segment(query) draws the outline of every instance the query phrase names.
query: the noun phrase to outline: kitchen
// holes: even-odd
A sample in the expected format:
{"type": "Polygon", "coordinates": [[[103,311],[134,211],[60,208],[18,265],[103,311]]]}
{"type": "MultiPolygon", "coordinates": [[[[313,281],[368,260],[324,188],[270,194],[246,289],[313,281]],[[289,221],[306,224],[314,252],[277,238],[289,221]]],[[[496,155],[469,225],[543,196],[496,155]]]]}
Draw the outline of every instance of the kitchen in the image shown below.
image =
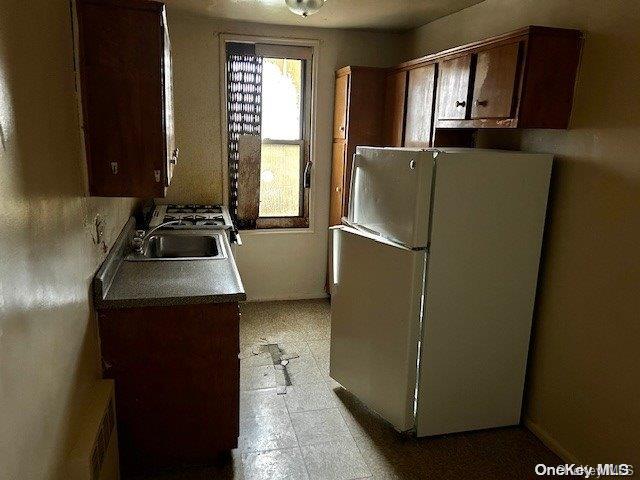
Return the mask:
{"type": "MultiPolygon", "coordinates": [[[[383,1],[357,2],[357,10],[337,0],[304,19],[283,5],[251,2],[215,7],[184,0],[150,6],[163,22],[127,21],[138,26],[128,39],[139,42],[150,31],[156,32],[153,48],[122,49],[123,30],[116,30],[117,16],[93,15],[87,41],[98,39],[99,25],[109,17],[108,41],[97,48],[96,64],[78,55],[83,26],[70,17],[68,2],[8,2],[0,6],[0,126],[3,200],[0,349],[1,414],[0,473],[1,478],[89,478],[95,451],[105,478],[149,478],[530,478],[536,464],[637,464],[636,357],[633,346],[637,337],[638,233],[637,92],[637,10],[631,1],[602,6],[599,2],[430,2],[405,8],[383,1]],[[443,165],[451,147],[517,151],[553,158],[548,205],[537,213],[538,236],[527,235],[539,253],[526,287],[536,301],[524,322],[518,356],[527,369],[517,377],[522,407],[506,427],[450,430],[418,438],[400,428],[344,368],[362,364],[360,343],[337,349],[336,309],[345,304],[334,284],[340,250],[334,249],[335,226],[370,228],[350,207],[350,186],[365,181],[368,159],[352,169],[357,145],[416,149],[441,148],[443,165]],[[272,177],[263,174],[243,196],[244,181],[230,173],[226,66],[227,45],[254,44],[247,57],[292,58],[281,47],[293,47],[303,75],[298,75],[300,113],[295,133],[269,137],[272,149],[301,144],[296,163],[296,214],[288,225],[266,226],[255,195],[272,177]],[[149,105],[144,123],[129,111],[138,105],[123,93],[115,100],[100,94],[92,105],[107,127],[97,133],[135,132],[129,136],[89,138],[91,117],[83,101],[109,80],[125,86],[132,78],[107,69],[131,61],[154,70],[136,79],[158,102],[173,96],[173,108],[149,105]],[[485,97],[473,98],[483,68],[495,64],[484,52],[515,44],[519,47],[499,50],[502,76],[490,78],[485,97]],[[451,112],[439,111],[444,84],[464,90],[451,112]],[[497,103],[510,112],[498,121],[473,113],[497,103]],[[176,145],[166,133],[157,111],[172,112],[176,145]],[[560,28],[570,46],[563,52],[558,35],[545,45],[545,35],[559,32],[530,25],[560,28]],[[101,150],[110,155],[137,160],[96,162],[88,152],[101,150]],[[157,25],[167,26],[171,57],[153,49],[166,44],[157,25]],[[513,95],[491,96],[507,77],[513,95]],[[446,66],[458,63],[452,72],[468,72],[446,84],[446,66]],[[135,181],[147,168],[141,159],[156,161],[145,180],[135,181]],[[157,230],[150,230],[176,214],[185,218],[157,230]],[[396,7],[400,13],[395,21],[383,13],[396,7]],[[99,451],[95,438],[108,439],[99,451]]],[[[257,164],[251,139],[237,140],[246,165],[257,164]]],[[[146,2],[87,1],[83,4],[129,6],[146,2]]],[[[493,336],[512,346],[505,330],[493,336]]]]}

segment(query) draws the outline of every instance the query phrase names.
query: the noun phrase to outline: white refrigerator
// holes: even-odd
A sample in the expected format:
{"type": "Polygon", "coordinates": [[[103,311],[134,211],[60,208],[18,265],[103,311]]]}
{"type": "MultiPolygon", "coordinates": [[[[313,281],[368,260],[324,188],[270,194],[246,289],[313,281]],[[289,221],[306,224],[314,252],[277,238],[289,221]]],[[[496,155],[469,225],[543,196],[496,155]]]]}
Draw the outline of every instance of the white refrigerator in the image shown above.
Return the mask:
{"type": "Polygon", "coordinates": [[[344,225],[332,228],[333,256],[330,368],[330,376],[400,431],[412,431],[423,436],[519,424],[552,161],[552,155],[477,149],[429,149],[358,147],[353,162],[349,213],[344,225]]]}

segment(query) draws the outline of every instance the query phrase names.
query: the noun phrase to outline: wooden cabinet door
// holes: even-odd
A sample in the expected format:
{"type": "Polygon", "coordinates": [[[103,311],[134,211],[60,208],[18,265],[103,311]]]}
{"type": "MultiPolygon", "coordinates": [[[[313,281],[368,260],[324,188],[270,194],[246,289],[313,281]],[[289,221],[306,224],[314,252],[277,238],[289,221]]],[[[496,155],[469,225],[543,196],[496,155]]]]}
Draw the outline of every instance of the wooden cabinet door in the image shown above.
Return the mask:
{"type": "Polygon", "coordinates": [[[402,71],[388,75],[386,83],[385,110],[383,140],[385,146],[392,146],[399,147],[403,145],[405,105],[407,80],[407,71],[402,71]]]}
{"type": "Polygon", "coordinates": [[[166,16],[163,11],[164,50],[163,54],[164,82],[164,113],[166,146],[166,172],[165,185],[169,186],[172,178],[175,165],[177,164],[179,151],[176,146],[175,142],[174,121],[173,91],[172,80],[172,71],[171,48],[167,24],[166,16]]]}
{"type": "Polygon", "coordinates": [[[438,106],[438,119],[460,120],[465,119],[468,106],[469,83],[471,68],[471,55],[467,55],[440,62],[439,67],[438,106]]]}
{"type": "Polygon", "coordinates": [[[473,103],[471,109],[471,118],[509,118],[513,116],[513,104],[516,76],[518,69],[519,43],[514,43],[478,52],[473,93],[473,103]]]}
{"type": "Polygon", "coordinates": [[[338,225],[341,223],[341,218],[343,215],[344,196],[345,160],[345,141],[338,140],[333,143],[332,166],[331,180],[330,209],[329,226],[338,225]]]}
{"type": "Polygon", "coordinates": [[[334,118],[334,131],[333,135],[334,139],[346,139],[346,134],[347,110],[348,104],[349,85],[350,77],[349,75],[344,75],[336,78],[335,91],[334,118]]]}
{"type": "Polygon", "coordinates": [[[164,197],[167,178],[166,165],[167,161],[166,110],[164,84],[167,80],[164,76],[165,56],[163,49],[163,24],[164,6],[158,2],[140,2],[136,4],[114,0],[97,1],[77,0],[78,30],[83,122],[90,194],[94,196],[135,197],[164,197]]]}
{"type": "Polygon", "coordinates": [[[408,76],[404,146],[411,147],[418,147],[422,148],[431,146],[431,131],[433,115],[435,76],[435,63],[409,71],[408,76]]]}

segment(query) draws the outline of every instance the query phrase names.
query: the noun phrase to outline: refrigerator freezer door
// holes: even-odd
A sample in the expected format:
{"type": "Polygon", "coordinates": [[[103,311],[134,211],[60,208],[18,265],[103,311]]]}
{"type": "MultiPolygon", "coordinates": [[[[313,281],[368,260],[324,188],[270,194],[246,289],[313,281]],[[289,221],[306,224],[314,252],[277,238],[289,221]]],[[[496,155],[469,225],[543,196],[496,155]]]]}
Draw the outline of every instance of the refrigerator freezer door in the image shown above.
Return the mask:
{"type": "Polygon", "coordinates": [[[399,431],[410,429],[414,424],[413,406],[415,390],[417,347],[424,268],[426,255],[425,251],[415,251],[348,227],[332,228],[335,264],[332,290],[331,323],[330,375],[371,409],[387,420],[399,431]]]}
{"type": "Polygon", "coordinates": [[[429,213],[434,159],[434,151],[407,149],[366,147],[358,147],[353,161],[348,218],[348,222],[412,248],[423,248],[427,246],[429,213]]]}
{"type": "Polygon", "coordinates": [[[422,436],[519,424],[529,341],[552,160],[551,155],[476,150],[439,153],[436,159],[436,178],[433,202],[431,241],[426,281],[424,335],[420,366],[417,417],[417,435],[422,436]]]}

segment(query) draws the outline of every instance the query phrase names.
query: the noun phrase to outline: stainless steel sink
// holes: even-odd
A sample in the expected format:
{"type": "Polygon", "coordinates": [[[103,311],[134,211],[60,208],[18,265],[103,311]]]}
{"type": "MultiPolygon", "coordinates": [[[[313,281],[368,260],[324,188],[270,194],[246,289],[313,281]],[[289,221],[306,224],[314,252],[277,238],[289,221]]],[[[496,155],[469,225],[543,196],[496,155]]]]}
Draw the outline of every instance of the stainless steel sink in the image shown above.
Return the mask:
{"type": "Polygon", "coordinates": [[[125,260],[132,261],[173,260],[194,260],[219,259],[227,257],[224,245],[220,236],[225,233],[163,233],[153,234],[147,238],[142,253],[132,253],[127,256],[125,260]]]}

